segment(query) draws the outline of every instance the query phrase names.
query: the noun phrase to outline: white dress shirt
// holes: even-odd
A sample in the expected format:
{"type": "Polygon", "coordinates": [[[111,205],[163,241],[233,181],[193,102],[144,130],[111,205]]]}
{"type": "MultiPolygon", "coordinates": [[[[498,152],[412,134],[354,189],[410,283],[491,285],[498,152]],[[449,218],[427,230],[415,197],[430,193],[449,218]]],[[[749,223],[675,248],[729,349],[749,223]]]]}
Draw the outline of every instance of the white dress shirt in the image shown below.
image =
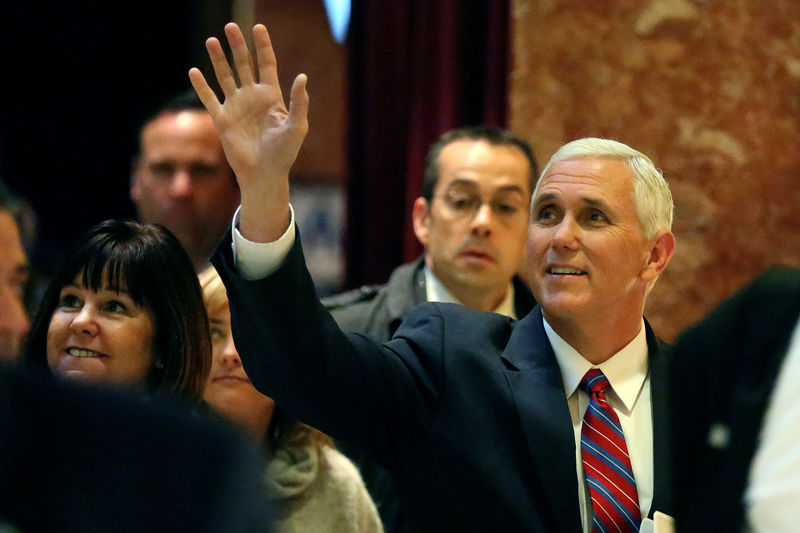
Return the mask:
{"type": "Polygon", "coordinates": [[[584,414],[588,406],[589,396],[578,387],[586,372],[592,368],[599,368],[610,382],[611,390],[606,391],[607,400],[617,413],[624,433],[636,484],[642,518],[646,517],[650,509],[653,493],[653,432],[650,385],[648,369],[648,348],[643,320],[638,335],[626,346],[606,361],[598,365],[592,365],[554,331],[543,317],[544,327],[560,368],[574,432],[576,469],[578,478],[584,482],[578,484],[578,496],[584,533],[590,533],[592,524],[592,506],[584,478],[581,451],[581,431],[584,414]]]}
{"type": "Polygon", "coordinates": [[[745,510],[750,530],[755,533],[782,533],[797,532],[799,528],[797,507],[800,502],[800,400],[800,321],[794,330],[788,350],[779,373],[766,411],[759,441],[754,456],[744,497],[745,510]]]}

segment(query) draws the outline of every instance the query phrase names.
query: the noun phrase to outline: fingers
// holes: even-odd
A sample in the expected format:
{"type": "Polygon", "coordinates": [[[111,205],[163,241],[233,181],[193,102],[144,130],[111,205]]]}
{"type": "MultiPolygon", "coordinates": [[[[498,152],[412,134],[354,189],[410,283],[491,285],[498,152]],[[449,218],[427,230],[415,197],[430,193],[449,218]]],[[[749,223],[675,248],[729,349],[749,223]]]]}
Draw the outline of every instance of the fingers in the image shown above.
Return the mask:
{"type": "Polygon", "coordinates": [[[238,25],[234,23],[228,23],[225,27],[225,33],[227,37],[229,45],[233,54],[234,61],[241,85],[252,84],[254,79],[252,61],[245,39],[238,25]]]}
{"type": "Polygon", "coordinates": [[[305,135],[308,128],[307,113],[308,115],[309,97],[306,89],[307,81],[307,76],[304,74],[299,74],[294,81],[290,93],[289,120],[305,135]]]}
{"type": "Polygon", "coordinates": [[[253,36],[257,54],[259,78],[259,82],[276,87],[278,86],[277,63],[269,35],[266,28],[263,24],[257,24],[253,30],[253,36]]]}
{"type": "Polygon", "coordinates": [[[218,39],[211,37],[206,42],[206,46],[216,77],[221,88],[226,97],[234,94],[237,89],[236,82],[231,69],[225,56],[221,45],[218,39]]]}
{"type": "Polygon", "coordinates": [[[192,68],[189,72],[190,80],[195,91],[203,104],[213,119],[216,117],[220,110],[221,106],[214,91],[211,89],[201,71],[196,68],[192,68]]]}

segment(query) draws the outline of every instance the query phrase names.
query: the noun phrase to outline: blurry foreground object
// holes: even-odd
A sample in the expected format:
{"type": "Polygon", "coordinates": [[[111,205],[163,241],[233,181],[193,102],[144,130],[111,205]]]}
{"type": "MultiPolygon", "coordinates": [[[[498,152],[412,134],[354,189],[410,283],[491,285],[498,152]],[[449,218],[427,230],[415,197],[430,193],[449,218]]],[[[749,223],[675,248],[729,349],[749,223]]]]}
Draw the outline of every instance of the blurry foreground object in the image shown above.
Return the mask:
{"type": "Polygon", "coordinates": [[[673,493],[677,532],[740,531],[779,533],[798,530],[795,507],[800,498],[800,405],[797,401],[800,370],[800,270],[776,269],[766,273],[725,302],[702,322],[686,332],[675,344],[670,373],[671,423],[674,480],[673,493]]]}
{"type": "Polygon", "coordinates": [[[151,400],[147,402],[115,392],[38,379],[11,369],[0,369],[0,517],[21,531],[98,532],[269,532],[267,491],[261,479],[263,468],[256,451],[233,434],[196,417],[191,417],[151,400]]]}

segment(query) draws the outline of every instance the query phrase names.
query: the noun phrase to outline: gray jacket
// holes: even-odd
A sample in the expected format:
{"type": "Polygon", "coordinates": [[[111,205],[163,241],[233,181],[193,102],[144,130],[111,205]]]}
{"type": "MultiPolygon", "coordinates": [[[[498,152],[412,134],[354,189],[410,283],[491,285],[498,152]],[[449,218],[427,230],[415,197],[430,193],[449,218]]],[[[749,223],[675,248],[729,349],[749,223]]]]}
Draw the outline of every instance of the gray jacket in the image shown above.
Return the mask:
{"type": "MultiPolygon", "coordinates": [[[[423,257],[414,261],[397,267],[392,273],[387,283],[382,285],[368,285],[321,300],[342,329],[362,333],[376,340],[383,342],[388,341],[411,310],[419,304],[426,301],[426,292],[423,257]]],[[[518,277],[514,277],[515,300],[514,305],[517,318],[522,318],[532,310],[536,302],[529,288],[518,277]]]]}

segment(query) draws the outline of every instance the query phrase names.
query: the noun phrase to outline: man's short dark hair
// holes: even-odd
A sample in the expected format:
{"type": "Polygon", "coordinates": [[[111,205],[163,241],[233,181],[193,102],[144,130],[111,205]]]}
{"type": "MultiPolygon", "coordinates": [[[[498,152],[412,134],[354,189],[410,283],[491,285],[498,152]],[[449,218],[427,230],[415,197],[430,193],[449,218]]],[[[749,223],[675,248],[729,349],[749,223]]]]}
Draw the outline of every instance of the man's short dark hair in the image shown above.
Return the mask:
{"type": "Polygon", "coordinates": [[[471,141],[484,141],[493,146],[512,146],[518,148],[529,161],[529,190],[532,194],[539,172],[538,165],[531,147],[529,143],[508,130],[492,126],[480,125],[459,128],[447,131],[438,138],[430,148],[425,161],[421,195],[428,203],[432,201],[434,190],[439,178],[439,157],[444,147],[456,141],[464,140],[471,141]]]}

